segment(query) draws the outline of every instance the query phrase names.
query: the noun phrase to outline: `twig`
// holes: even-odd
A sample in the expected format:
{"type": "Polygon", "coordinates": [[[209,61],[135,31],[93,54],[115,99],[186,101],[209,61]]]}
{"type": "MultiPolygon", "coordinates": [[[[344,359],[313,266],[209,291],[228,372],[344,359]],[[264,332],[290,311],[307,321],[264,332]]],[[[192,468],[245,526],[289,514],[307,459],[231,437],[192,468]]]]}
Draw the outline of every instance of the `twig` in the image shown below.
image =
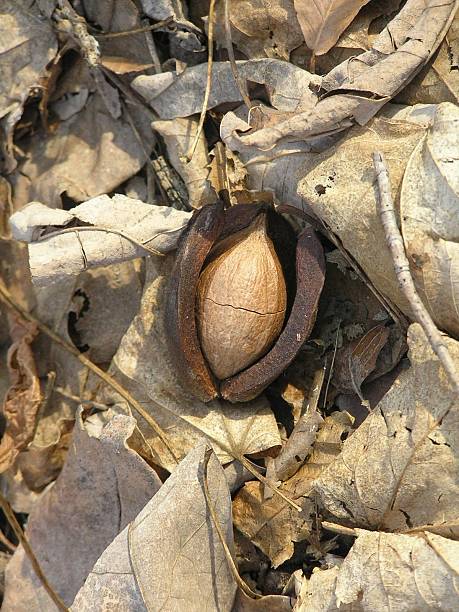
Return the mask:
{"type": "Polygon", "coordinates": [[[100,60],[100,49],[97,41],[93,36],[88,33],[88,27],[85,19],[76,12],[68,0],[59,0],[58,4],[60,9],[60,15],[64,18],[68,20],[71,25],[73,35],[80,47],[84,58],[90,67],[94,69],[98,68],[100,60]]]}
{"type": "Polygon", "coordinates": [[[334,523],[326,521],[322,521],[321,526],[325,529],[341,535],[346,535],[354,537],[358,536],[355,529],[344,526],[334,523]]]}
{"type": "Polygon", "coordinates": [[[210,496],[208,484],[208,466],[209,460],[213,452],[211,448],[208,448],[205,452],[204,458],[203,485],[204,494],[209,511],[221,544],[224,550],[228,565],[239,588],[251,599],[260,599],[262,596],[252,591],[239,574],[237,567],[225,539],[220,523],[216,514],[215,508],[210,496]]]}
{"type": "MultiPolygon", "coordinates": [[[[53,237],[68,233],[78,233],[82,231],[95,231],[104,232],[117,235],[131,242],[140,248],[156,256],[164,256],[165,254],[138,241],[128,234],[120,230],[98,226],[82,226],[80,227],[66,228],[49,233],[39,237],[35,242],[41,242],[53,237]]],[[[151,241],[157,237],[165,233],[172,233],[178,229],[166,230],[163,232],[158,233],[147,240],[151,241]]]]}
{"type": "Polygon", "coordinates": [[[226,50],[229,58],[232,74],[244,102],[248,109],[251,109],[252,103],[247,93],[246,81],[242,78],[238,69],[234,54],[229,17],[229,4],[230,0],[224,0],[224,22],[225,34],[226,50]]]}
{"type": "Polygon", "coordinates": [[[92,362],[74,346],[64,340],[46,325],[39,321],[31,314],[14,301],[12,296],[4,284],[0,280],[0,301],[21,315],[23,318],[36,324],[39,330],[78,359],[86,367],[124,398],[132,408],[139,413],[155,432],[168,450],[173,459],[174,463],[178,464],[178,460],[169,444],[165,433],[161,427],[130,393],[114,378],[109,374],[105,372],[92,362]]]}
{"type": "Polygon", "coordinates": [[[200,117],[195,136],[185,157],[189,162],[194,154],[202,131],[207,110],[207,107],[210,94],[212,76],[213,56],[213,41],[214,19],[215,6],[216,0],[210,0],[208,23],[208,51],[207,74],[206,88],[200,117]]]}
{"type": "Polygon", "coordinates": [[[378,202],[379,213],[386,237],[387,244],[392,256],[395,271],[401,291],[409,302],[414,318],[422,327],[432,348],[442,365],[453,388],[455,395],[459,397],[459,374],[442,336],[420,298],[418,294],[410,272],[409,262],[404,249],[403,240],[397,223],[387,167],[383,154],[379,152],[373,152],[373,161],[376,172],[380,198],[378,202]]]}
{"type": "Polygon", "coordinates": [[[54,390],[56,393],[79,404],[87,404],[96,408],[100,410],[106,411],[108,409],[107,405],[90,399],[86,399],[79,396],[74,395],[66,391],[61,387],[56,387],[54,390]]]}
{"type": "Polygon", "coordinates": [[[128,36],[137,34],[156,30],[169,25],[173,21],[173,17],[171,16],[164,20],[159,21],[154,24],[146,25],[145,26],[129,30],[121,31],[117,32],[101,33],[96,33],[95,38],[110,39],[128,36]]]}
{"type": "MultiPolygon", "coordinates": [[[[146,32],[145,39],[147,47],[153,62],[155,71],[157,74],[162,72],[161,62],[158,54],[153,36],[148,36],[146,32]]],[[[148,20],[146,18],[140,22],[145,26],[148,24],[148,20]]],[[[172,19],[171,17],[167,19],[172,19]]]]}
{"type": "Polygon", "coordinates": [[[330,365],[330,369],[326,387],[324,397],[323,409],[326,410],[326,404],[329,388],[333,374],[334,366],[337,350],[339,338],[339,333],[341,324],[341,320],[340,318],[338,325],[336,333],[336,337],[334,346],[334,350],[332,360],[330,365]]]}
{"type": "Polygon", "coordinates": [[[20,525],[17,520],[15,515],[9,503],[4,496],[0,492],[0,505],[8,521],[16,536],[22,545],[27,556],[37,576],[44,588],[59,610],[64,612],[68,612],[68,609],[61,598],[53,589],[49,583],[20,525]]]}

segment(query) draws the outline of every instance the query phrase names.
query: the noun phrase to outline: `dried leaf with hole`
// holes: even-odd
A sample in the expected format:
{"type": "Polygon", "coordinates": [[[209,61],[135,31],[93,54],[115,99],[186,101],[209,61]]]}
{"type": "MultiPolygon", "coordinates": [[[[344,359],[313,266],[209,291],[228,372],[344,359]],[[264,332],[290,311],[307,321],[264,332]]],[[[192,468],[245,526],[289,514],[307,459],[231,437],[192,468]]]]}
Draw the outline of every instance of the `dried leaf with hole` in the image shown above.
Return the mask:
{"type": "Polygon", "coordinates": [[[445,103],[436,107],[433,124],[426,136],[417,146],[410,157],[403,180],[400,201],[400,212],[403,238],[414,281],[424,303],[438,327],[457,337],[459,336],[459,224],[457,212],[459,204],[459,161],[457,153],[459,146],[459,111],[456,105],[445,103]]]}
{"type": "MultiPolygon", "coordinates": [[[[126,444],[135,427],[135,419],[115,414],[97,437],[90,436],[79,416],[74,431],[73,439],[65,465],[55,484],[40,498],[29,517],[26,534],[47,578],[66,603],[70,605],[98,557],[119,532],[134,518],[161,486],[161,482],[155,472],[133,451],[126,444]]],[[[24,610],[40,612],[55,608],[32,568],[23,548],[19,546],[6,570],[5,610],[24,610]]]]}
{"type": "MultiPolygon", "coordinates": [[[[107,599],[121,611],[136,612],[140,610],[185,609],[191,612],[212,612],[217,609],[231,610],[237,587],[229,568],[225,553],[209,511],[203,487],[206,444],[200,444],[190,452],[164,484],[160,490],[123,532],[114,540],[97,561],[77,596],[71,609],[80,612],[102,608],[107,599]]],[[[233,548],[233,536],[231,520],[231,500],[223,470],[213,452],[208,462],[207,479],[210,497],[230,552],[233,548]]]]}
{"type": "Polygon", "coordinates": [[[327,52],[337,41],[340,35],[352,21],[359,11],[370,0],[316,0],[314,3],[307,0],[294,0],[294,4],[300,26],[302,30],[305,41],[309,49],[313,51],[316,55],[321,55],[327,52]]]}
{"type": "MultiPolygon", "coordinates": [[[[431,349],[422,329],[417,323],[409,328],[408,340],[411,368],[401,372],[389,391],[363,423],[345,443],[341,454],[315,482],[314,486],[328,511],[341,520],[354,526],[405,532],[425,528],[448,537],[459,537],[456,508],[459,501],[459,469],[455,458],[459,443],[459,422],[457,410],[457,400],[449,387],[443,368],[431,349]]],[[[445,339],[447,347],[456,363],[459,363],[459,345],[455,340],[445,339]]]]}
{"type": "Polygon", "coordinates": [[[457,605],[457,583],[459,543],[428,532],[415,536],[373,532],[356,529],[357,539],[341,565],[325,570],[314,570],[310,579],[304,578],[294,612],[308,612],[312,610],[320,612],[394,610],[405,612],[417,611],[424,612],[435,609],[454,610],[457,605]]]}
{"type": "MultiPolygon", "coordinates": [[[[266,57],[282,59],[288,61],[291,51],[302,44],[303,38],[294,7],[293,0],[230,0],[229,5],[229,18],[232,43],[250,59],[266,57]]],[[[217,41],[224,40],[223,7],[217,4],[216,25],[216,35],[217,41]]]]}

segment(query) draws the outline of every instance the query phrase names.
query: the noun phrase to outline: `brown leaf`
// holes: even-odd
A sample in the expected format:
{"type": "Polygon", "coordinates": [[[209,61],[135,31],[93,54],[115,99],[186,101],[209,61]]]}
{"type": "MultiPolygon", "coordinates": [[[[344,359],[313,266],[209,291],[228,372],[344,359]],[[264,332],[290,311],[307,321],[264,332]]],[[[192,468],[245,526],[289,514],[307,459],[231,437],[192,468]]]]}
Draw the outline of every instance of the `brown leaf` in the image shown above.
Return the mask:
{"type": "Polygon", "coordinates": [[[382,325],[379,325],[372,328],[361,337],[340,350],[336,352],[333,380],[334,385],[342,391],[347,391],[356,392],[363,402],[361,391],[361,384],[374,369],[379,354],[389,337],[389,329],[382,325]]]}
{"type": "Polygon", "coordinates": [[[294,0],[295,8],[305,41],[307,45],[317,56],[326,53],[337,41],[340,35],[351,22],[357,14],[362,6],[368,3],[369,0],[315,0],[313,3],[308,0],[294,0]]]}
{"type": "Polygon", "coordinates": [[[36,416],[42,400],[39,380],[37,375],[34,357],[31,344],[37,333],[36,325],[21,319],[16,315],[9,315],[10,333],[12,343],[8,351],[8,367],[11,385],[5,397],[2,411],[6,421],[6,429],[0,443],[0,472],[4,471],[13,464],[20,450],[24,449],[33,438],[36,422],[36,416]]]}

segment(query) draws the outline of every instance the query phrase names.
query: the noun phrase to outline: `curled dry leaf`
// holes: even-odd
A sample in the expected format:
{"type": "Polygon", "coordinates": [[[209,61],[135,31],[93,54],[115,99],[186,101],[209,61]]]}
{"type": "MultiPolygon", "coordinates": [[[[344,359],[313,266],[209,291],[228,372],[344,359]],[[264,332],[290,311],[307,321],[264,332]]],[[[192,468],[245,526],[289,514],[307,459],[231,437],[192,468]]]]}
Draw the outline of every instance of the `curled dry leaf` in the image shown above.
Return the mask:
{"type": "Polygon", "coordinates": [[[0,443],[0,472],[4,471],[13,464],[19,453],[32,440],[35,430],[37,413],[42,401],[42,395],[36,369],[35,360],[31,345],[38,331],[35,324],[24,321],[15,314],[9,315],[11,343],[7,356],[9,375],[11,385],[6,394],[1,412],[6,420],[5,430],[0,443]]]}
{"type": "MultiPolygon", "coordinates": [[[[57,593],[70,605],[98,557],[119,532],[132,520],[161,486],[161,482],[155,472],[133,451],[127,445],[127,440],[132,434],[136,425],[133,418],[115,414],[96,438],[88,434],[80,416],[75,426],[73,439],[65,465],[54,486],[45,492],[30,514],[26,534],[46,576],[57,593]]],[[[26,609],[30,612],[55,609],[32,568],[23,548],[19,546],[8,566],[6,573],[6,588],[3,608],[7,611],[26,609]]]]}
{"type": "Polygon", "coordinates": [[[308,537],[314,523],[314,504],[308,496],[311,492],[313,481],[339,453],[342,446],[342,437],[350,431],[351,423],[347,415],[337,412],[325,418],[317,434],[311,455],[293,477],[284,482],[281,490],[295,501],[300,502],[303,509],[301,514],[277,496],[265,501],[262,483],[254,481],[246,483],[236,496],[233,503],[233,514],[235,527],[256,544],[270,559],[275,568],[291,557],[294,551],[294,543],[303,540],[308,537]]]}
{"type": "Polygon", "coordinates": [[[322,86],[327,92],[313,108],[278,123],[275,130],[265,128],[239,137],[239,150],[245,147],[257,147],[263,150],[270,150],[282,139],[296,141],[341,131],[355,124],[364,125],[394,96],[411,80],[437,49],[444,37],[459,5],[458,0],[448,0],[440,4],[433,0],[409,0],[394,19],[375,41],[371,50],[357,57],[359,61],[347,60],[331,71],[322,82],[322,86]]]}
{"type": "MultiPolygon", "coordinates": [[[[101,555],[75,599],[72,609],[79,612],[101,609],[108,598],[118,609],[128,612],[187,609],[191,612],[212,612],[216,610],[231,610],[236,592],[236,584],[230,571],[223,547],[209,511],[204,490],[206,444],[199,444],[180,464],[153,498],[138,515],[101,555]]],[[[208,460],[207,477],[210,500],[214,508],[229,550],[233,552],[233,536],[231,518],[231,500],[223,469],[213,452],[208,460]]]]}
{"type": "Polygon", "coordinates": [[[418,144],[410,157],[403,180],[400,203],[400,212],[403,238],[414,281],[426,307],[430,313],[437,326],[455,336],[459,337],[459,245],[459,224],[457,212],[459,204],[459,161],[457,153],[459,148],[459,111],[457,106],[447,103],[437,106],[433,124],[423,141],[418,144]]]}
{"type": "Polygon", "coordinates": [[[69,211],[51,209],[38,202],[32,202],[9,219],[15,239],[30,241],[29,252],[31,272],[36,286],[46,286],[75,276],[87,269],[117,263],[143,256],[147,253],[142,244],[159,252],[166,253],[176,248],[178,238],[192,214],[169,207],[146,204],[116,193],[112,198],[104,195],[89,200],[69,211]],[[82,227],[95,226],[101,231],[73,231],[47,237],[46,236],[61,229],[82,227]],[[126,238],[116,232],[125,233],[126,238]]]}
{"type": "MultiPolygon", "coordinates": [[[[185,70],[179,75],[171,72],[148,76],[137,76],[132,83],[133,87],[163,119],[172,119],[176,117],[184,117],[201,112],[206,88],[207,72],[207,64],[200,64],[185,70]]],[[[239,72],[242,78],[265,86],[269,94],[271,104],[278,110],[293,112],[298,109],[309,108],[316,102],[317,97],[310,88],[320,84],[321,78],[286,62],[272,59],[259,59],[261,60],[241,61],[237,62],[239,72]]],[[[211,84],[207,108],[210,109],[222,104],[241,102],[242,98],[233,76],[229,62],[217,62],[213,64],[211,84]]]]}
{"type": "MultiPolygon", "coordinates": [[[[166,433],[169,443],[178,457],[182,457],[204,436],[208,435],[220,459],[225,463],[232,459],[231,453],[238,454],[269,453],[280,446],[280,439],[275,418],[269,407],[267,400],[262,397],[250,403],[245,404],[243,408],[221,401],[214,401],[206,404],[196,399],[185,390],[180,381],[176,363],[169,350],[164,324],[164,304],[166,280],[170,273],[172,261],[168,259],[162,260],[153,257],[146,261],[146,281],[140,310],[124,337],[112,363],[112,371],[154,417],[166,433]]],[[[155,453],[157,463],[170,470],[174,468],[170,455],[140,416],[137,424],[150,445],[141,452],[150,454],[149,447],[155,453]]]]}
{"type": "MultiPolygon", "coordinates": [[[[456,400],[448,384],[442,367],[432,351],[421,327],[415,323],[409,330],[408,339],[411,368],[401,372],[389,391],[363,423],[345,443],[341,454],[315,482],[314,486],[320,495],[325,506],[334,516],[355,526],[400,531],[425,528],[448,537],[459,538],[456,507],[459,500],[459,470],[455,457],[459,440],[459,425],[456,400]]],[[[459,344],[453,340],[444,339],[455,362],[459,363],[459,344]]]]}
{"type": "Polygon", "coordinates": [[[154,121],[151,127],[163,137],[168,151],[168,158],[175,169],[180,175],[187,187],[190,207],[197,208],[215,201],[215,195],[208,180],[209,170],[209,159],[205,135],[201,131],[198,143],[191,160],[187,161],[185,157],[195,137],[199,120],[191,118],[179,118],[169,121],[154,121]]]}
{"type": "Polygon", "coordinates": [[[317,55],[321,55],[327,52],[337,41],[340,35],[352,21],[359,11],[361,7],[368,3],[369,0],[316,0],[314,3],[307,0],[294,0],[294,4],[300,26],[307,46],[317,55]]]}
{"type": "Polygon", "coordinates": [[[309,580],[304,577],[297,603],[294,608],[295,612],[307,612],[311,610],[319,612],[393,610],[404,612],[418,611],[425,612],[434,609],[454,609],[457,605],[457,582],[459,543],[428,532],[415,536],[373,532],[356,529],[357,540],[340,566],[325,570],[315,570],[309,580]]]}

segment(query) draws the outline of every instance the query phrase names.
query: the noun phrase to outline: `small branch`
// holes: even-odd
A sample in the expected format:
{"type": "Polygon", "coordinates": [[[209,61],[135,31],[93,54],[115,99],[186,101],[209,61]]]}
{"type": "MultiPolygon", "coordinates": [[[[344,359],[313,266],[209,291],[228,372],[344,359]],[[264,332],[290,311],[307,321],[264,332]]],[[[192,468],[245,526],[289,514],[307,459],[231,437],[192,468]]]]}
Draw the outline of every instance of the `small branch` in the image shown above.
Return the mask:
{"type": "Polygon", "coordinates": [[[456,396],[459,396],[459,374],[442,336],[420,298],[418,294],[410,271],[408,259],[405,252],[402,236],[398,228],[391,191],[390,181],[386,164],[383,154],[379,152],[373,152],[373,159],[376,172],[380,197],[378,202],[380,218],[385,231],[387,244],[391,253],[397,278],[402,292],[409,302],[414,318],[422,327],[433,350],[442,364],[456,396]]]}
{"type": "Polygon", "coordinates": [[[246,106],[250,110],[252,103],[248,95],[246,84],[246,81],[242,78],[238,69],[234,54],[229,17],[229,4],[230,0],[224,0],[224,18],[225,36],[226,48],[230,63],[232,73],[242,98],[246,106]]]}
{"type": "Polygon", "coordinates": [[[326,521],[322,521],[321,524],[322,528],[326,529],[333,532],[341,535],[345,535],[354,537],[358,537],[356,532],[355,529],[344,526],[334,523],[326,521]]]}
{"type": "Polygon", "coordinates": [[[0,505],[8,521],[16,536],[22,545],[25,552],[38,578],[46,591],[59,610],[64,612],[68,612],[68,609],[61,598],[54,590],[49,583],[29,543],[29,542],[17,520],[15,515],[9,503],[0,492],[0,505]]]}
{"type": "Polygon", "coordinates": [[[100,51],[98,43],[94,36],[89,34],[87,24],[84,18],[79,15],[74,9],[68,0],[59,0],[58,5],[60,10],[57,13],[58,17],[62,22],[62,18],[67,19],[71,26],[73,36],[80,48],[84,58],[88,64],[93,69],[98,68],[100,61],[100,51]]]}
{"type": "Polygon", "coordinates": [[[204,458],[203,485],[204,494],[209,511],[216,530],[221,544],[224,550],[228,565],[239,588],[251,599],[260,599],[262,596],[252,591],[239,574],[238,569],[226,542],[225,537],[209,493],[208,480],[208,463],[213,451],[211,448],[206,450],[204,458]]]}
{"type": "Polygon", "coordinates": [[[127,401],[130,406],[146,421],[155,432],[168,450],[173,459],[173,462],[177,464],[178,460],[169,444],[165,433],[161,427],[130,393],[114,378],[109,374],[105,372],[92,362],[74,346],[64,340],[46,325],[39,321],[31,314],[14,301],[12,296],[4,284],[0,280],[0,299],[6,306],[20,314],[23,318],[36,324],[39,330],[54,342],[62,347],[75,357],[85,366],[101,379],[127,401]]]}
{"type": "Polygon", "coordinates": [[[108,409],[108,405],[92,400],[83,398],[69,393],[60,387],[57,387],[53,390],[60,395],[79,404],[91,406],[100,410],[105,411],[108,409]]]}
{"type": "Polygon", "coordinates": [[[129,30],[122,31],[118,32],[100,33],[96,33],[95,36],[96,38],[105,39],[110,39],[122,37],[129,36],[137,34],[156,30],[161,28],[166,27],[173,21],[173,17],[171,16],[164,20],[159,21],[154,24],[141,27],[129,30]]]}
{"type": "Polygon", "coordinates": [[[203,104],[199,121],[194,139],[186,155],[186,158],[189,162],[193,156],[198,143],[202,131],[207,110],[207,107],[210,94],[212,76],[213,56],[213,39],[215,6],[216,0],[210,0],[208,23],[208,51],[207,74],[206,88],[204,96],[203,104]]]}

